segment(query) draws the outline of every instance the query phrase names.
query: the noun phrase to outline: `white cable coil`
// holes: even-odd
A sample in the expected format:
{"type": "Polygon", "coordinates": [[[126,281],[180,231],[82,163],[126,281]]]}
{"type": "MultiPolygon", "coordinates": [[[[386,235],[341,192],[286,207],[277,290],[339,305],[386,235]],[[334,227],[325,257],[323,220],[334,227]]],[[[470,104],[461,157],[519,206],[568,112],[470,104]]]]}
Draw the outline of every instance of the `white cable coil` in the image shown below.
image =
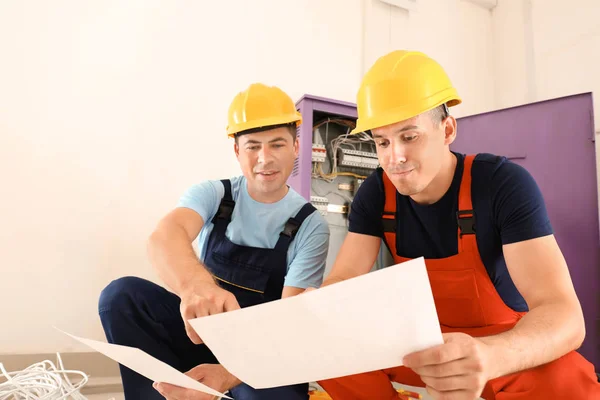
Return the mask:
{"type": "Polygon", "coordinates": [[[3,364],[0,362],[0,370],[6,381],[0,383],[0,400],[65,400],[69,399],[78,400],[86,400],[86,397],[80,394],[80,390],[88,381],[88,377],[84,372],[73,370],[65,370],[59,353],[57,353],[58,369],[52,361],[47,360],[32,365],[21,371],[11,372],[7,372],[3,364]],[[69,375],[76,375],[80,377],[80,380],[74,384],[69,377],[69,375]]]}

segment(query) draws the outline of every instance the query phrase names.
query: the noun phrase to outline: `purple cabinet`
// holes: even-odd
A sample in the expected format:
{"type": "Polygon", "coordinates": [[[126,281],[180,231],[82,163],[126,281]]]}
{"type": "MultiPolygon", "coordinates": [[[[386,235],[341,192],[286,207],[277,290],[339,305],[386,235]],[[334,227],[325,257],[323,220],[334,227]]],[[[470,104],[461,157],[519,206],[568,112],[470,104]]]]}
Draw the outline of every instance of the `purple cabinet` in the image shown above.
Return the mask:
{"type": "Polygon", "coordinates": [[[462,118],[458,118],[458,135],[451,148],[456,151],[467,154],[485,152],[506,156],[527,169],[536,180],[544,196],[555,235],[567,261],[575,288],[582,305],[586,321],[587,335],[580,352],[600,369],[600,292],[600,235],[598,209],[598,189],[596,170],[592,94],[585,93],[462,118]]]}

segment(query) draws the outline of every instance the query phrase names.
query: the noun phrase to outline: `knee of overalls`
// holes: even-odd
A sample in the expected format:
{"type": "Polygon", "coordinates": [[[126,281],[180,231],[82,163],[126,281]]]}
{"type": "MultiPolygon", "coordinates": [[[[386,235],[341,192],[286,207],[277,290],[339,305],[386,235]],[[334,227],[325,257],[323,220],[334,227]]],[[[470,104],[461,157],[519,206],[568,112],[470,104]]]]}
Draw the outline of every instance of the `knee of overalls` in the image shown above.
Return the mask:
{"type": "Polygon", "coordinates": [[[143,298],[150,290],[152,283],[141,278],[131,276],[127,276],[114,280],[103,289],[100,295],[98,305],[99,313],[104,313],[115,310],[125,311],[135,306],[134,295],[136,299],[143,298]]]}

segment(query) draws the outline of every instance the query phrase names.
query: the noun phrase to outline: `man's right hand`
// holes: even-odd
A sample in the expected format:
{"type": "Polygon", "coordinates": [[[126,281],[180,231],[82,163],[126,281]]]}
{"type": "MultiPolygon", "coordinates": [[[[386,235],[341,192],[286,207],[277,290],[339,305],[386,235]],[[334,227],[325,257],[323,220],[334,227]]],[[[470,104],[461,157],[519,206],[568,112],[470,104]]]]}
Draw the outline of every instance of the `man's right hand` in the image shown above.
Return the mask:
{"type": "MultiPolygon", "coordinates": [[[[230,373],[220,364],[202,364],[185,373],[185,374],[209,387],[222,393],[229,391],[232,388],[242,383],[242,382],[230,373]]],[[[169,400],[216,400],[221,398],[209,394],[164,383],[154,382],[153,387],[163,396],[169,400]]]]}
{"type": "Polygon", "coordinates": [[[241,309],[234,295],[218,286],[215,282],[201,281],[192,284],[180,293],[181,302],[180,306],[180,310],[185,326],[186,332],[191,341],[196,344],[201,344],[202,340],[188,322],[188,320],[229,311],[241,309]]]}

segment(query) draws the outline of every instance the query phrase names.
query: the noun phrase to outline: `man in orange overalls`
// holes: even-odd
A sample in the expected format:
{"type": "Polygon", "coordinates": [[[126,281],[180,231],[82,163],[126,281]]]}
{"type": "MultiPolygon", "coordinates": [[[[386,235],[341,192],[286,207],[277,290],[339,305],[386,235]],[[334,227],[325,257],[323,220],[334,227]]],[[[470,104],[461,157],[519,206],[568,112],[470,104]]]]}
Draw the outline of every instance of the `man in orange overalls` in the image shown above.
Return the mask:
{"type": "Polygon", "coordinates": [[[367,273],[376,259],[382,237],[397,263],[424,256],[444,339],[443,345],[405,356],[402,367],[322,381],[321,385],[336,400],[374,399],[385,400],[397,398],[392,381],[426,388],[435,399],[540,399],[600,399],[600,386],[592,364],[575,351],[582,343],[585,333],[582,311],[571,281],[565,260],[556,242],[539,188],[526,170],[502,157],[489,154],[466,156],[451,151],[449,147],[457,134],[457,123],[447,110],[462,101],[439,64],[420,52],[395,51],[379,59],[364,77],[357,98],[359,118],[354,132],[370,132],[376,144],[380,167],[362,184],[352,204],[348,233],[331,272],[323,286],[367,273]]]}

